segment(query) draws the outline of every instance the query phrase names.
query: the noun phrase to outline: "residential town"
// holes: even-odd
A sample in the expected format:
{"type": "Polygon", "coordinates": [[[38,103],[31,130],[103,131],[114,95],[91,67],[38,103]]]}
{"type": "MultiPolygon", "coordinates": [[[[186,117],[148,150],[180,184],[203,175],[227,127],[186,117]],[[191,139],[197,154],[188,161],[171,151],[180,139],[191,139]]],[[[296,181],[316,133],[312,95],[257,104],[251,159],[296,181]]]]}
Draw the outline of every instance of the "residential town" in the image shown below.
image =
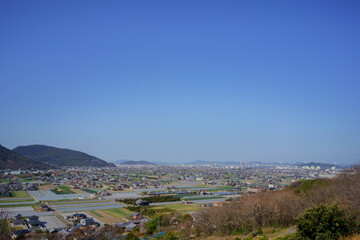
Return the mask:
{"type": "Polygon", "coordinates": [[[332,168],[328,169],[301,167],[287,165],[269,166],[173,166],[151,165],[120,165],[115,168],[64,167],[60,169],[29,171],[16,171],[4,170],[0,172],[0,217],[8,222],[14,238],[23,237],[31,237],[43,234],[56,234],[68,239],[80,229],[87,228],[97,229],[109,225],[123,230],[122,235],[125,236],[136,229],[140,233],[147,235],[146,224],[161,213],[168,212],[196,216],[196,212],[201,208],[222,206],[242,196],[261,192],[282,190],[295,181],[322,178],[333,178],[340,173],[342,169],[332,168]]]}

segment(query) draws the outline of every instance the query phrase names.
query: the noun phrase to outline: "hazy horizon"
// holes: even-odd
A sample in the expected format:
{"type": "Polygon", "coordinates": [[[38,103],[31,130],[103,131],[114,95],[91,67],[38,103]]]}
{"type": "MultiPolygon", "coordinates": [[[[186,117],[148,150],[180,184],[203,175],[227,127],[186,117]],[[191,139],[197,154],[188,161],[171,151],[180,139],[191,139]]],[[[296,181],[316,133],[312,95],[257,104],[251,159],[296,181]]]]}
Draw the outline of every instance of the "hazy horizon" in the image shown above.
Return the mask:
{"type": "Polygon", "coordinates": [[[179,2],[159,1],[36,1],[1,1],[0,6],[0,110],[0,144],[11,149],[21,145],[41,144],[81,151],[108,161],[121,159],[170,162],[187,162],[196,160],[221,161],[303,162],[354,163],[360,159],[360,44],[360,1],[183,1],[179,2]]]}

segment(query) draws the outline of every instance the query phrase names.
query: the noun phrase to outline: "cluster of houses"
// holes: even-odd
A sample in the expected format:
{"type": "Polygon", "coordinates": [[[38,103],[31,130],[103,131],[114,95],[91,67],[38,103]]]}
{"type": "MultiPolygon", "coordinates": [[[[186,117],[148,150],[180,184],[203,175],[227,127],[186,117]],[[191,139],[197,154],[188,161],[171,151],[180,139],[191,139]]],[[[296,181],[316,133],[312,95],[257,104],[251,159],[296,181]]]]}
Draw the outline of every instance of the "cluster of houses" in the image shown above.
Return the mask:
{"type": "Polygon", "coordinates": [[[53,184],[54,185],[68,185],[74,189],[85,189],[89,188],[115,191],[130,190],[141,188],[156,188],[161,186],[157,181],[149,181],[146,179],[138,179],[137,176],[132,176],[131,174],[118,172],[118,173],[111,172],[111,174],[105,171],[98,171],[90,172],[86,170],[78,171],[54,172],[49,176],[44,179],[44,182],[53,184]]]}
{"type": "Polygon", "coordinates": [[[82,213],[77,213],[67,217],[67,220],[71,222],[74,226],[75,229],[80,227],[83,226],[96,226],[100,223],[95,222],[93,218],[88,217],[86,214],[82,213]]]}
{"type": "Polygon", "coordinates": [[[0,197],[10,197],[10,192],[13,191],[29,191],[36,190],[38,189],[35,183],[23,183],[18,179],[5,183],[4,183],[0,185],[0,197]]]}
{"type": "Polygon", "coordinates": [[[137,212],[135,213],[130,214],[128,222],[120,222],[113,224],[116,226],[120,228],[123,228],[126,229],[124,230],[129,232],[133,230],[133,228],[140,227],[142,223],[146,223],[150,221],[151,220],[145,217],[144,217],[142,213],[137,212]]]}
{"type": "Polygon", "coordinates": [[[10,197],[11,195],[10,196],[10,191],[8,189],[5,185],[5,184],[1,185],[0,186],[0,197],[10,197]]]}
{"type": "MultiPolygon", "coordinates": [[[[40,221],[38,216],[34,215],[27,218],[23,217],[22,215],[18,214],[12,219],[11,224],[14,228],[22,228],[13,232],[12,237],[15,239],[31,235],[35,233],[40,230],[45,230],[44,224],[40,221]]],[[[67,221],[70,222],[73,227],[69,229],[64,228],[60,228],[46,229],[51,233],[57,232],[61,235],[66,236],[70,235],[80,228],[85,227],[92,227],[95,229],[101,225],[90,217],[83,213],[76,213],[66,217],[67,221]]],[[[119,222],[114,224],[114,226],[121,228],[128,232],[132,231],[135,227],[141,227],[143,223],[147,223],[151,220],[145,217],[144,217],[142,213],[136,212],[138,213],[133,213],[128,217],[129,221],[127,222],[119,222]]]]}
{"type": "Polygon", "coordinates": [[[86,214],[81,213],[77,213],[68,217],[67,220],[72,223],[73,227],[68,230],[64,227],[46,229],[45,223],[40,221],[38,216],[34,215],[26,218],[19,214],[14,217],[11,222],[11,226],[15,228],[22,228],[19,230],[17,230],[12,233],[12,236],[14,239],[30,235],[40,230],[47,230],[51,233],[58,232],[65,236],[69,235],[77,229],[81,227],[90,227],[88,226],[98,227],[99,223],[95,222],[93,218],[88,217],[86,214]]]}
{"type": "Polygon", "coordinates": [[[11,196],[10,192],[13,191],[30,191],[37,190],[37,184],[33,183],[23,183],[18,179],[12,181],[11,182],[0,184],[0,197],[9,197],[11,196]]]}
{"type": "Polygon", "coordinates": [[[14,231],[12,235],[14,239],[21,237],[29,233],[39,230],[43,230],[44,226],[39,220],[39,217],[35,215],[25,218],[20,214],[19,214],[15,216],[11,222],[12,227],[21,228],[20,230],[14,231]]]}

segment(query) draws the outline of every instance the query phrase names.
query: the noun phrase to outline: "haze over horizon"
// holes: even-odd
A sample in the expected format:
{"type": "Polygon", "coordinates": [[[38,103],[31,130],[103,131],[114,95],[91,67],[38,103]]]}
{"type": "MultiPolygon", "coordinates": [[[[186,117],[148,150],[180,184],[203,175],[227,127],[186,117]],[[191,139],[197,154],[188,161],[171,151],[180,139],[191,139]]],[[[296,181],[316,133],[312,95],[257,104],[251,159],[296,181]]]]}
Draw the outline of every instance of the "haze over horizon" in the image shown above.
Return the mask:
{"type": "Polygon", "coordinates": [[[360,159],[360,26],[360,1],[181,1],[177,2],[163,1],[23,1],[0,1],[0,144],[10,149],[23,145],[39,144],[82,151],[108,161],[121,159],[170,162],[187,162],[199,159],[209,161],[245,161],[322,162],[350,164],[360,159]]]}

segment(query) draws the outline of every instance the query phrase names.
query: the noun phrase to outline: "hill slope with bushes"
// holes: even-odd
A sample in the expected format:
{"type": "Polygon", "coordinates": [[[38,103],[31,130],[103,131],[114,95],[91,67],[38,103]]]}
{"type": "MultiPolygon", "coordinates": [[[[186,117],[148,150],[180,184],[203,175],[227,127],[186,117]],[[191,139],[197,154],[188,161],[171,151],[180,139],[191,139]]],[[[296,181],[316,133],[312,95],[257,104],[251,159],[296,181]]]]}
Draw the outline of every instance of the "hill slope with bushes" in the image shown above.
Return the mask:
{"type": "MultiPolygon", "coordinates": [[[[328,180],[322,179],[302,181],[293,184],[284,190],[276,192],[271,191],[242,197],[225,206],[208,208],[200,210],[196,215],[195,227],[200,235],[204,236],[217,235],[222,236],[238,234],[245,235],[263,228],[272,227],[287,227],[298,224],[302,216],[310,209],[315,209],[325,205],[327,207],[336,205],[340,210],[336,210],[342,213],[357,223],[360,221],[360,169],[357,167],[341,174],[334,179],[328,180]]],[[[358,225],[354,224],[349,231],[349,233],[355,233],[359,230],[358,225]]],[[[295,239],[314,239],[312,238],[301,238],[298,234],[295,239]]],[[[346,236],[345,232],[338,235],[346,236]]],[[[335,237],[329,239],[339,239],[335,237]]],[[[316,238],[319,239],[327,239],[325,238],[316,238]]],[[[316,224],[322,224],[321,222],[316,224]]]]}

